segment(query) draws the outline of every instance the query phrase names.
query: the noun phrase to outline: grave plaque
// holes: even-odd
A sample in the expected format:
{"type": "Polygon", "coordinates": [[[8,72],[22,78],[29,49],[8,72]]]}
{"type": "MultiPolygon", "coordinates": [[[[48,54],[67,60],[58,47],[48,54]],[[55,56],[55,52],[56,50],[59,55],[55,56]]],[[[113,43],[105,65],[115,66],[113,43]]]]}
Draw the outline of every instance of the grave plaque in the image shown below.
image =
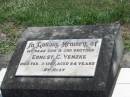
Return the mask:
{"type": "Polygon", "coordinates": [[[100,49],[101,43],[101,39],[65,39],[63,40],[42,40],[28,41],[21,59],[17,72],[16,71],[16,76],[94,76],[97,62],[98,57],[100,49]]]}
{"type": "Polygon", "coordinates": [[[123,50],[121,34],[119,30],[120,28],[119,24],[112,24],[108,25],[99,25],[77,26],[70,26],[48,27],[31,27],[26,30],[22,35],[17,44],[16,50],[15,51],[8,66],[4,79],[2,83],[1,89],[3,97],[110,97],[112,90],[113,90],[114,82],[118,73],[123,50]]]}

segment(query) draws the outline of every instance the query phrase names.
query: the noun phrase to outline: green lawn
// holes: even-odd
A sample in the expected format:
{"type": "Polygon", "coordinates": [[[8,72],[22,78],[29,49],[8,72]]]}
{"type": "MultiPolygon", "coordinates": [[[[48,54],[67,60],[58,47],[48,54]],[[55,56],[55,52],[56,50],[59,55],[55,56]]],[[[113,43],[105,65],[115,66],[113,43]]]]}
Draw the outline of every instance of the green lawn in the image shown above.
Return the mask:
{"type": "Polygon", "coordinates": [[[11,20],[20,23],[24,23],[27,25],[45,26],[56,25],[74,25],[102,23],[107,23],[117,21],[126,22],[130,22],[130,0],[0,0],[0,22],[2,22],[6,20],[11,20]]]}
{"type": "Polygon", "coordinates": [[[26,26],[52,26],[57,25],[55,26],[62,25],[81,25],[90,24],[105,23],[109,23],[117,21],[119,21],[122,23],[130,23],[130,0],[0,0],[0,31],[7,34],[8,40],[6,41],[0,41],[0,53],[4,53],[9,52],[9,49],[6,48],[14,48],[15,43],[17,40],[18,34],[15,32],[17,32],[17,28],[19,25],[26,26]],[[16,28],[11,26],[7,26],[8,24],[8,22],[13,22],[14,24],[12,25],[17,27],[16,28]]]}

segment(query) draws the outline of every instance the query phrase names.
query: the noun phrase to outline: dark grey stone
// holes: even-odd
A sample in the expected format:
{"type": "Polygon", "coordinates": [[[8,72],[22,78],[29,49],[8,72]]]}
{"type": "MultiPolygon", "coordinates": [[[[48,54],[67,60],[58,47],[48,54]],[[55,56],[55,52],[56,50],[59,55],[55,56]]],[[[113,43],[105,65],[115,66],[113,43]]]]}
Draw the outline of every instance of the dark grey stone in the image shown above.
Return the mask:
{"type": "Polygon", "coordinates": [[[2,97],[1,93],[0,92],[0,97],[2,97]]]}
{"type": "Polygon", "coordinates": [[[95,25],[81,26],[77,26],[45,27],[31,27],[26,30],[22,35],[17,45],[17,47],[14,54],[13,55],[7,70],[7,72],[3,81],[2,86],[2,93],[3,97],[108,97],[110,96],[112,91],[112,87],[114,86],[114,82],[118,73],[118,72],[120,65],[119,66],[122,56],[123,49],[120,31],[120,25],[118,24],[112,24],[110,25],[95,25]],[[29,40],[38,40],[45,39],[43,40],[62,39],[87,39],[90,38],[102,38],[103,40],[100,52],[97,66],[95,76],[90,78],[91,77],[80,77],[76,78],[72,77],[16,77],[15,74],[18,67],[18,65],[22,56],[26,43],[29,40]]]}
{"type": "Polygon", "coordinates": [[[2,68],[6,68],[9,63],[10,60],[12,56],[13,52],[9,53],[11,54],[7,54],[3,55],[5,54],[0,54],[0,70],[2,68]]]}
{"type": "Polygon", "coordinates": [[[121,65],[122,68],[130,68],[130,52],[125,52],[124,57],[123,55],[123,59],[121,65]]]}

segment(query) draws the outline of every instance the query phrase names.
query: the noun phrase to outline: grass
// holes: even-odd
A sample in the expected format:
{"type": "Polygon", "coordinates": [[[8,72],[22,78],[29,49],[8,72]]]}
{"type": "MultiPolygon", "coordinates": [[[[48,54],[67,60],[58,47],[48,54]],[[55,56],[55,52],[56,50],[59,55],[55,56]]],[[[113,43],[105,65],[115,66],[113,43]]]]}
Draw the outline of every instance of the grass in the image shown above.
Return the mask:
{"type": "Polygon", "coordinates": [[[125,47],[126,50],[130,51],[130,24],[126,24],[121,28],[123,32],[122,36],[123,34],[123,38],[125,47]]]}
{"type": "MultiPolygon", "coordinates": [[[[7,22],[13,22],[18,25],[33,26],[45,26],[72,25],[84,25],[89,24],[106,23],[110,23],[112,22],[119,21],[122,23],[130,23],[130,0],[83,0],[0,0],[0,24],[2,25],[6,23],[7,22]]],[[[8,41],[0,42],[0,54],[1,53],[5,53],[10,51],[5,47],[7,46],[9,47],[13,45],[11,44],[13,43],[7,42],[11,40],[14,44],[15,45],[16,40],[19,35],[20,34],[14,33],[16,32],[11,29],[16,29],[11,27],[6,27],[6,25],[3,27],[0,28],[4,30],[3,33],[8,33],[7,36],[9,39],[8,41]],[[9,29],[6,31],[5,32],[6,29],[5,28],[9,29]],[[1,47],[4,51],[4,52],[1,49],[1,47]],[[12,37],[16,36],[15,37],[15,38],[12,37]]]]}
{"type": "Polygon", "coordinates": [[[0,24],[0,32],[4,33],[6,36],[6,38],[5,39],[0,41],[0,54],[4,54],[9,53],[15,49],[16,42],[21,33],[19,32],[23,31],[23,27],[20,26],[15,24],[12,22],[6,22],[2,24],[0,24]]]}
{"type": "Polygon", "coordinates": [[[56,25],[81,25],[88,24],[103,23],[107,23],[117,21],[126,22],[130,22],[130,0],[86,0],[1,0],[0,3],[0,21],[2,22],[6,20],[11,20],[20,23],[24,23],[27,25],[45,26],[56,25]]]}

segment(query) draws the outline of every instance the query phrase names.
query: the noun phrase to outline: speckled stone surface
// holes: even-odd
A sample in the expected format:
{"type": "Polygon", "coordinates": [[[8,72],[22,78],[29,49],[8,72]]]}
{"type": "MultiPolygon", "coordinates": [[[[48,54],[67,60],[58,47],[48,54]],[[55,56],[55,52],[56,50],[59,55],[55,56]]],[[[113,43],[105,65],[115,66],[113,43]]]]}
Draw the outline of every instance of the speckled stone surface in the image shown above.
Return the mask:
{"type": "Polygon", "coordinates": [[[3,81],[2,86],[2,93],[3,97],[109,97],[112,90],[113,84],[119,69],[119,64],[121,60],[123,48],[122,43],[120,31],[120,25],[118,24],[112,24],[108,25],[98,25],[78,26],[70,26],[50,27],[31,27],[26,30],[22,35],[17,45],[17,47],[13,55],[8,67],[7,72],[3,81]],[[96,70],[95,76],[91,78],[85,77],[72,78],[62,77],[15,77],[15,74],[23,52],[27,41],[30,40],[40,40],[45,39],[43,40],[62,39],[92,39],[95,38],[102,38],[103,40],[100,51],[99,58],[96,70]]]}
{"type": "Polygon", "coordinates": [[[12,51],[10,54],[5,54],[7,55],[0,54],[0,69],[5,68],[6,68],[10,60],[13,53],[12,51]]]}
{"type": "Polygon", "coordinates": [[[123,55],[123,60],[121,64],[121,67],[124,68],[130,68],[130,52],[125,52],[124,57],[123,55]]]}

